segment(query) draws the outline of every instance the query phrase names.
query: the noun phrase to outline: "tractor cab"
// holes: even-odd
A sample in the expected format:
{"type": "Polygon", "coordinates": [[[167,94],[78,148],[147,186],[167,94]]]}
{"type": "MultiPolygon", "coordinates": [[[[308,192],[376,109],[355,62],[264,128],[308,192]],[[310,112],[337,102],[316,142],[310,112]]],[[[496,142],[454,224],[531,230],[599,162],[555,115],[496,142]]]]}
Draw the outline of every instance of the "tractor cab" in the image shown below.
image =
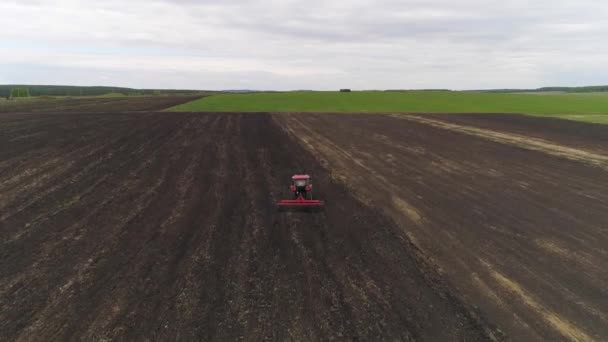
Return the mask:
{"type": "Polygon", "coordinates": [[[292,178],[292,185],[290,186],[290,190],[295,193],[297,197],[298,193],[303,195],[310,191],[312,188],[311,180],[309,175],[294,175],[292,178]]]}

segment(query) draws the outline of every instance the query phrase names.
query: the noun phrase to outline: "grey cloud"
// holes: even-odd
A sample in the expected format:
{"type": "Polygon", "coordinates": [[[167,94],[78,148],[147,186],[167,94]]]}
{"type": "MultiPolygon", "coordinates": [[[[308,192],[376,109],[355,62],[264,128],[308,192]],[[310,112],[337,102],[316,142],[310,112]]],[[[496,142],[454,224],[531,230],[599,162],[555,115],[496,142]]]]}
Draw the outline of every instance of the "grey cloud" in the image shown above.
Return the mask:
{"type": "Polygon", "coordinates": [[[199,1],[191,0],[120,1],[112,0],[81,6],[72,0],[0,2],[0,12],[14,14],[5,18],[5,29],[0,32],[0,79],[36,83],[42,78],[62,83],[79,79],[98,83],[97,75],[111,75],[113,84],[148,87],[163,86],[214,88],[238,88],[243,81],[250,88],[308,88],[329,89],[353,83],[353,88],[396,88],[437,87],[441,88],[526,87],[583,82],[604,83],[602,74],[593,72],[603,68],[608,52],[608,3],[588,0],[541,0],[533,2],[518,0],[463,0],[459,1],[379,0],[326,1],[258,0],[199,1]],[[25,66],[43,69],[51,78],[24,70],[25,66]],[[118,64],[116,56],[125,56],[125,60],[118,64]]]}

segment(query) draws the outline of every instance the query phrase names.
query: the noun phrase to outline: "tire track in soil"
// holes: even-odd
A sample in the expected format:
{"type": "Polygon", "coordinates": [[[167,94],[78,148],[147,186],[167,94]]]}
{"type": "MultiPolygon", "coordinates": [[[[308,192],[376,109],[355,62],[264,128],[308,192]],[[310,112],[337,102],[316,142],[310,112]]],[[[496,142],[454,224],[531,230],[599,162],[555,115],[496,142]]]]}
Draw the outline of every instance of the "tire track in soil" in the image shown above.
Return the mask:
{"type": "MultiPolygon", "coordinates": [[[[35,171],[25,177],[19,177],[17,182],[13,176],[8,180],[9,186],[3,189],[3,202],[22,203],[11,211],[9,207],[2,208],[4,212],[1,217],[4,220],[30,206],[40,199],[63,187],[67,184],[76,182],[78,178],[86,175],[88,169],[100,164],[111,157],[115,153],[120,152],[124,149],[129,147],[127,134],[113,140],[105,141],[99,137],[94,137],[85,146],[76,148],[55,159],[59,163],[63,161],[62,165],[52,165],[56,163],[43,163],[44,169],[39,173],[35,171]],[[29,199],[24,203],[18,199],[11,200],[11,196],[18,196],[29,199]],[[80,171],[74,176],[74,170],[80,171]]],[[[149,135],[151,131],[144,129],[133,131],[131,135],[149,135]]],[[[69,146],[79,146],[79,144],[71,142],[69,146]]],[[[10,149],[14,145],[8,145],[10,149]]],[[[35,170],[41,168],[36,166],[35,170]]]]}
{"type": "MultiPolygon", "coordinates": [[[[102,184],[103,179],[112,173],[117,171],[133,157],[133,153],[137,153],[139,149],[149,143],[148,141],[141,145],[126,144],[118,138],[114,142],[106,144],[101,148],[94,149],[94,152],[85,152],[80,156],[75,156],[74,170],[79,170],[75,175],[50,177],[49,180],[59,180],[60,184],[45,183],[41,184],[42,191],[33,195],[17,197],[17,200],[21,198],[28,198],[26,202],[19,206],[18,216],[12,217],[16,213],[5,213],[3,219],[7,226],[22,227],[15,238],[7,240],[4,247],[8,249],[12,246],[11,241],[29,236],[31,231],[44,226],[40,224],[50,216],[58,214],[67,209],[71,209],[74,204],[80,204],[82,197],[86,197],[87,192],[94,190],[97,185],[102,184]],[[120,158],[124,158],[123,164],[117,164],[102,163],[112,158],[116,160],[120,158]],[[77,190],[81,183],[90,184],[95,177],[94,185],[88,186],[87,191],[77,190]],[[130,151],[121,157],[113,155],[124,151],[130,151]],[[91,170],[105,174],[100,178],[94,173],[90,172],[91,170]],[[22,210],[31,206],[35,207],[26,212],[22,210]]],[[[44,238],[44,235],[37,234],[34,238],[44,238]]],[[[15,249],[21,249],[18,243],[15,249]]],[[[31,187],[23,186],[24,190],[31,187]]],[[[45,233],[53,232],[47,229],[45,233]]]]}
{"type": "MultiPolygon", "coordinates": [[[[49,224],[44,231],[45,234],[36,234],[33,241],[26,241],[12,249],[14,253],[6,255],[13,256],[12,263],[6,263],[14,267],[26,262],[32,258],[33,250],[24,246],[36,246],[54,238],[58,240],[59,246],[48,246],[44,243],[41,247],[40,259],[32,264],[38,268],[29,270],[32,275],[29,281],[21,281],[21,286],[15,288],[13,293],[9,293],[9,298],[18,298],[22,300],[27,300],[31,284],[40,284],[40,289],[33,295],[40,300],[53,295],[50,288],[59,288],[59,293],[63,296],[66,289],[61,283],[69,284],[68,288],[72,286],[73,281],[65,281],[66,273],[71,274],[82,272],[77,268],[81,267],[73,259],[74,254],[78,255],[94,248],[94,241],[103,240],[110,235],[99,236],[99,232],[104,233],[103,229],[94,231],[87,227],[86,223],[81,226],[72,226],[73,229],[78,229],[76,237],[72,240],[66,240],[69,236],[60,231],[56,233],[49,232],[48,228],[66,227],[56,220],[53,224],[49,224]],[[29,251],[24,255],[16,254],[22,251],[29,251]],[[43,274],[35,274],[42,270],[43,274]]],[[[120,216],[121,209],[115,207],[109,212],[105,212],[105,216],[112,218],[120,216]]],[[[82,264],[89,265],[95,257],[95,253],[89,253],[89,257],[84,260],[78,260],[82,264]]],[[[105,228],[98,221],[96,229],[105,228]]],[[[56,307],[56,310],[62,311],[62,307],[56,307]]],[[[132,211],[132,207],[126,207],[127,210],[132,211]]],[[[93,205],[91,210],[98,210],[93,205]]],[[[110,199],[110,203],[117,199],[110,199]]],[[[107,204],[105,200],[101,203],[107,204]]],[[[94,175],[88,178],[93,179],[94,175]]],[[[131,191],[136,190],[131,187],[131,191]]],[[[171,126],[165,126],[166,129],[171,126]]],[[[6,251],[10,253],[11,249],[6,251]]]]}
{"type": "MultiPolygon", "coordinates": [[[[0,255],[1,284],[0,299],[0,340],[61,339],[84,339],[225,340],[244,339],[316,340],[320,339],[485,340],[490,329],[452,294],[445,282],[425,263],[392,222],[355,200],[345,188],[333,181],[322,166],[275,124],[270,115],[149,113],[145,115],[89,116],[80,122],[100,144],[81,139],[65,140],[49,158],[60,156],[78,165],[46,179],[40,188],[45,194],[30,205],[18,191],[10,199],[9,208],[24,208],[0,220],[0,235],[9,236],[25,231],[17,240],[2,243],[7,247],[0,255]],[[329,201],[325,213],[277,212],[273,204],[293,173],[308,172],[314,175],[317,195],[329,201]],[[126,129],[100,129],[95,124],[111,125],[114,118],[126,129]],[[55,199],[68,200],[64,206],[57,206],[55,199]],[[83,169],[87,171],[66,183],[83,169]],[[29,231],[22,225],[31,222],[29,231]],[[95,162],[105,155],[104,163],[95,162]]],[[[26,139],[49,139],[71,116],[52,114],[52,120],[41,114],[46,132],[26,139]]],[[[41,158],[30,161],[28,167],[39,168],[49,161],[41,158]]],[[[33,178],[22,178],[18,183],[26,188],[33,178]]],[[[35,121],[22,122],[35,132],[35,121]]],[[[27,148],[40,149],[43,144],[31,143],[27,148]]],[[[4,179],[12,178],[17,170],[6,173],[4,179]]],[[[10,129],[22,130],[17,124],[10,129]]],[[[38,152],[26,150],[32,156],[38,152]]]]}
{"type": "MultiPolygon", "coordinates": [[[[10,147],[5,149],[0,157],[1,163],[4,167],[0,171],[0,179],[4,178],[3,174],[11,172],[17,167],[29,176],[35,176],[37,172],[58,164],[64,159],[72,159],[65,155],[62,147],[68,145],[77,146],[81,149],[87,149],[85,142],[94,142],[99,143],[98,139],[107,134],[106,130],[127,129],[132,126],[123,127],[123,124],[130,124],[126,116],[119,117],[100,118],[96,117],[90,118],[74,115],[68,124],[62,124],[53,119],[37,116],[27,122],[28,131],[36,132],[36,139],[29,138],[17,142],[11,139],[2,139],[2,137],[11,137],[10,131],[5,135],[0,136],[0,144],[10,147]],[[48,160],[51,155],[55,156],[50,163],[41,165],[40,160],[48,160]],[[39,121],[48,119],[49,126],[39,125],[39,121]],[[35,165],[38,169],[30,170],[28,165],[35,165]]],[[[0,184],[13,183],[23,178],[21,174],[8,180],[3,180],[0,184]]]]}
{"type": "MultiPolygon", "coordinates": [[[[215,154],[195,150],[202,147],[206,147],[211,143],[207,140],[193,138],[192,142],[188,144],[191,153],[181,153],[185,155],[192,155],[192,159],[187,163],[183,173],[175,182],[180,195],[176,198],[176,204],[158,225],[159,230],[150,243],[147,242],[125,267],[123,276],[119,276],[117,282],[122,285],[123,291],[119,296],[115,293],[110,296],[106,295],[100,307],[108,307],[107,303],[113,303],[115,298],[120,298],[119,302],[129,303],[130,311],[123,310],[121,306],[115,306],[109,316],[103,315],[98,315],[95,322],[85,330],[86,336],[95,337],[94,332],[106,331],[115,332],[119,338],[136,339],[139,334],[127,331],[134,328],[138,331],[152,331],[158,327],[149,325],[161,309],[161,305],[166,302],[172,302],[175,296],[170,293],[165,293],[165,289],[171,289],[174,283],[179,279],[176,274],[187,256],[189,246],[196,230],[196,226],[179,224],[183,220],[189,206],[200,202],[199,194],[191,186],[199,176],[206,180],[209,169],[200,169],[213,161],[215,154]],[[168,246],[163,246],[162,241],[172,241],[168,246]],[[141,291],[148,294],[142,298],[137,291],[141,291]],[[134,303],[132,297],[141,298],[134,303]]],[[[194,138],[199,135],[193,134],[194,138]]]]}

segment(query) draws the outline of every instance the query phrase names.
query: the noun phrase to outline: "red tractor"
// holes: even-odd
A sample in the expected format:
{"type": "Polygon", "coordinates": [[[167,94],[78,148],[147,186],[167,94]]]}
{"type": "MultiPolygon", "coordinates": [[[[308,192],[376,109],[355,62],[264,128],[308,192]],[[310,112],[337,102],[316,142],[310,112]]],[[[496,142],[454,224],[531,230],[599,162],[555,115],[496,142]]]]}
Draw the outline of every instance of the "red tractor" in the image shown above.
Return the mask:
{"type": "Polygon", "coordinates": [[[314,200],[312,197],[312,191],[313,187],[310,175],[293,175],[292,178],[292,183],[290,186],[290,191],[293,193],[294,199],[285,199],[281,200],[276,204],[280,207],[323,207],[325,202],[318,200],[314,200]]]}

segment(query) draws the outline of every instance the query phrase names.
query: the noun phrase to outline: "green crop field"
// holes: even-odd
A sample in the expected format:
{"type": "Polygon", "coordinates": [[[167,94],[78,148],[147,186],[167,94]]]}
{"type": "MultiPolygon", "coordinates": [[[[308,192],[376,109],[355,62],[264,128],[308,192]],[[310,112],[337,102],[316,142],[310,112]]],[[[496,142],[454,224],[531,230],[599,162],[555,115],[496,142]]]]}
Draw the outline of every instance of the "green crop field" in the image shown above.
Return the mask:
{"type": "Polygon", "coordinates": [[[232,94],[220,94],[203,98],[171,108],[172,111],[257,112],[354,112],[359,113],[376,112],[481,113],[519,113],[554,116],[583,121],[608,123],[608,93],[600,94],[572,93],[544,94],[529,94],[429,91],[358,91],[347,93],[302,91],[300,92],[232,94]]]}
{"type": "Polygon", "coordinates": [[[122,93],[111,92],[103,94],[95,96],[98,97],[105,97],[109,98],[118,97],[124,97],[129,96],[122,93]]]}

